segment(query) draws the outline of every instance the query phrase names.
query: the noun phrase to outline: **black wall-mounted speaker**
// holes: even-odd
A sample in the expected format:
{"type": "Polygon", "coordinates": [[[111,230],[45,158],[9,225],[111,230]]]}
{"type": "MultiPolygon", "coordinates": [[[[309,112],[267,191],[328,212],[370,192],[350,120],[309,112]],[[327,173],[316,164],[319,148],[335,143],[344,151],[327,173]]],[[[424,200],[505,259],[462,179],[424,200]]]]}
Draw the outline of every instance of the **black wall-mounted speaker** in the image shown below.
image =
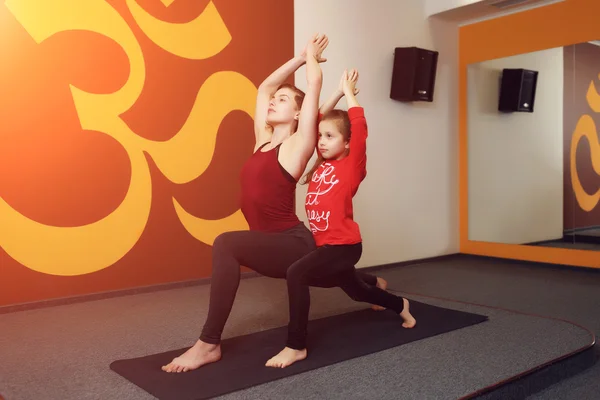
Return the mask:
{"type": "Polygon", "coordinates": [[[502,112],[534,112],[535,97],[538,77],[538,71],[523,69],[503,69],[500,88],[500,93],[498,106],[498,110],[502,112]]]}
{"type": "Polygon", "coordinates": [[[391,99],[402,101],[423,101],[432,102],[433,98],[438,57],[439,52],[413,47],[397,47],[394,53],[394,61],[392,78],[390,96],[391,99]]]}

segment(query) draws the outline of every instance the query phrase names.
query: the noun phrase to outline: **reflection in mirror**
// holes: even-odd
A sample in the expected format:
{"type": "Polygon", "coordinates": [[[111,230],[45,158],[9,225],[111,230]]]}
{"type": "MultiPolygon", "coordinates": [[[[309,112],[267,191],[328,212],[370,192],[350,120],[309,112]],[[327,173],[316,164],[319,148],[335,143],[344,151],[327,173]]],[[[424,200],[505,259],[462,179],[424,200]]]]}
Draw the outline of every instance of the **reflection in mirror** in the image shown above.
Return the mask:
{"type": "Polygon", "coordinates": [[[596,126],[600,121],[600,86],[598,79],[600,67],[600,43],[590,42],[570,46],[543,50],[469,65],[467,73],[468,191],[468,239],[474,241],[600,250],[600,148],[596,126]]]}
{"type": "Polygon", "coordinates": [[[600,149],[598,129],[600,125],[600,87],[599,83],[600,63],[600,40],[564,47],[565,71],[565,96],[571,97],[571,107],[564,108],[565,132],[565,192],[567,189],[573,194],[565,198],[565,206],[573,213],[565,222],[565,239],[574,240],[576,248],[600,250],[600,149]]]}

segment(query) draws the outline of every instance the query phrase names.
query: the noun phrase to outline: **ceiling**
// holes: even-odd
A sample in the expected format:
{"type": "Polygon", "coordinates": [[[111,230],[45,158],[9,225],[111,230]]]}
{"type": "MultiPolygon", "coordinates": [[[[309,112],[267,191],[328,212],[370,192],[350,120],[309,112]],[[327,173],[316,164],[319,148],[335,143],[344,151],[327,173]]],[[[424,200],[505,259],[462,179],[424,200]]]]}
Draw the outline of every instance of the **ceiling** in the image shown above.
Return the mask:
{"type": "Polygon", "coordinates": [[[475,23],[484,20],[491,19],[510,14],[524,11],[530,9],[549,5],[566,0],[485,0],[459,7],[431,15],[433,17],[455,22],[464,25],[475,23]]]}

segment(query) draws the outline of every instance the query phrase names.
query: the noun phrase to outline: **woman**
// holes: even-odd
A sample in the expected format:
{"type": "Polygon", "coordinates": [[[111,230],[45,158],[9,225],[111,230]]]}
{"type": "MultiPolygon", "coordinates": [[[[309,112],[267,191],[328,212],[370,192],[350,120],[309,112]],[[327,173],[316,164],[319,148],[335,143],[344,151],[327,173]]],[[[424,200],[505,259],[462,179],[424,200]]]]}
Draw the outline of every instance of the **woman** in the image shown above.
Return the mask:
{"type": "MultiPolygon", "coordinates": [[[[294,202],[296,185],[316,147],[319,93],[322,85],[322,72],[318,63],[327,61],[320,56],[328,44],[327,36],[315,35],[308,43],[303,52],[286,63],[270,75],[258,88],[254,125],[256,142],[253,154],[243,167],[241,175],[241,209],[249,225],[249,231],[226,232],[217,237],[213,245],[213,271],[208,315],[199,340],[188,351],[161,368],[167,372],[184,372],[196,369],[206,364],[218,361],[221,357],[220,341],[222,332],[231,310],[240,281],[240,265],[244,265],[263,275],[275,278],[285,279],[288,267],[296,261],[315,249],[315,243],[311,233],[295,214],[294,202]],[[306,64],[307,90],[306,94],[292,85],[282,83],[303,64],[306,64]]],[[[370,276],[364,279],[375,285],[377,279],[370,276]]]]}

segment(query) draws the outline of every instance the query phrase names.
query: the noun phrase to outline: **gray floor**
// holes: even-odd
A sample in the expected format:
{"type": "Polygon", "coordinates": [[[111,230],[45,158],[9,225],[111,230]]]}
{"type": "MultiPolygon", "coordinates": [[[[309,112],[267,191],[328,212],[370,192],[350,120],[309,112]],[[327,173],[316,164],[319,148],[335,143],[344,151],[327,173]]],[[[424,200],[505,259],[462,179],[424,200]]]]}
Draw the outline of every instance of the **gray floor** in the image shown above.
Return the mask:
{"type": "MultiPolygon", "coordinates": [[[[600,336],[600,270],[570,270],[536,266],[508,261],[484,261],[477,257],[462,256],[455,261],[411,266],[381,273],[397,287],[433,296],[445,297],[475,303],[507,308],[524,312],[551,316],[570,320],[586,327],[594,332],[596,336],[600,336]]],[[[572,378],[562,381],[539,393],[529,397],[533,400],[596,400],[600,398],[600,362],[593,367],[572,378]]],[[[600,358],[600,348],[596,344],[596,355],[600,358]]]]}
{"type": "Polygon", "coordinates": [[[596,228],[592,229],[588,229],[580,231],[577,231],[576,234],[581,235],[592,236],[596,237],[600,237],[600,228],[596,228]]]}
{"type": "MultiPolygon", "coordinates": [[[[8,400],[25,399],[143,399],[151,397],[108,369],[108,361],[118,357],[133,357],[152,352],[159,352],[190,345],[190,339],[198,335],[208,298],[207,287],[187,288],[0,315],[0,391],[8,400]]],[[[388,270],[378,273],[388,279],[390,288],[500,307],[572,320],[600,334],[600,273],[560,270],[461,257],[452,261],[431,263],[388,270]]],[[[403,351],[393,356],[386,352],[330,367],[328,373],[315,373],[310,382],[311,394],[301,398],[401,398],[410,382],[403,381],[405,365],[426,380],[429,376],[426,368],[416,368],[417,365],[435,365],[435,357],[453,352],[441,340],[431,345],[425,359],[422,352],[403,351]],[[400,355],[403,363],[399,371],[397,362],[400,355]],[[353,385],[343,384],[345,378],[353,385]]],[[[287,322],[285,286],[273,280],[261,278],[243,281],[225,336],[234,336],[283,325],[287,322]]],[[[586,372],[556,385],[532,397],[536,399],[597,399],[600,392],[600,363],[586,372]]],[[[311,319],[359,309],[363,306],[347,300],[338,290],[316,290],[311,319]]],[[[248,390],[244,398],[281,398],[280,381],[248,390]],[[268,390],[259,396],[256,390],[264,390],[268,390]]],[[[459,374],[482,374],[481,369],[466,370],[456,357],[448,357],[447,369],[459,374]]],[[[286,380],[286,395],[293,386],[306,388],[304,378],[300,375],[286,380]]],[[[457,378],[450,374],[447,382],[440,382],[438,387],[451,386],[457,378]]],[[[425,398],[447,398],[440,391],[438,396],[425,398]]],[[[513,351],[527,351],[523,346],[513,351]]],[[[497,340],[503,340],[499,331],[497,340]]]]}
{"type": "MultiPolygon", "coordinates": [[[[431,304],[489,316],[490,320],[483,323],[345,362],[341,364],[328,366],[299,375],[219,397],[224,400],[261,399],[372,399],[457,399],[475,392],[589,345],[594,340],[589,332],[569,323],[517,314],[483,307],[478,307],[416,296],[409,298],[431,304]]],[[[315,292],[316,297],[321,295],[320,291],[315,292]]]]}

